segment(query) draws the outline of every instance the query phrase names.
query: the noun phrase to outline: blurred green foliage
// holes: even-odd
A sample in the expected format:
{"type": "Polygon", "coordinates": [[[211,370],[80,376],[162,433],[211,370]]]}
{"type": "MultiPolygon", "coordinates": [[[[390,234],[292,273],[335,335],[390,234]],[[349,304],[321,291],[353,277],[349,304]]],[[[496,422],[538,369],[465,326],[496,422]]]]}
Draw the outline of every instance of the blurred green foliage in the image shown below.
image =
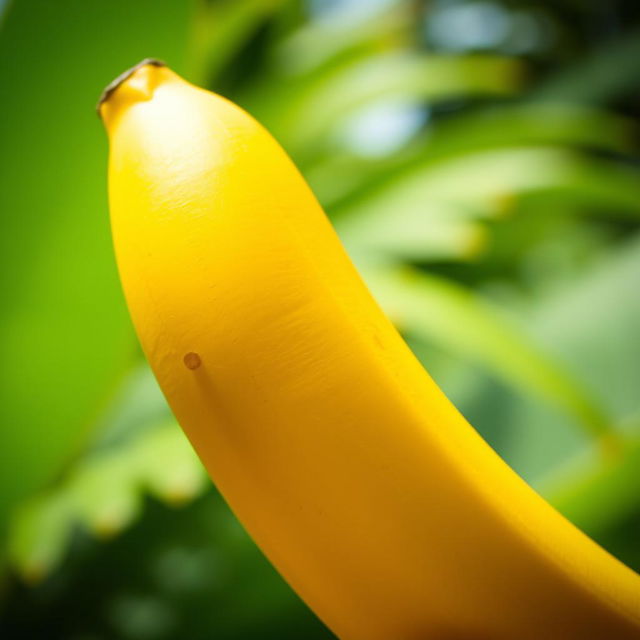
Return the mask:
{"type": "Polygon", "coordinates": [[[638,153],[640,6],[623,0],[595,3],[542,0],[154,0],[87,2],[79,0],[16,0],[0,3],[0,198],[4,299],[0,328],[2,430],[0,440],[1,635],[8,638],[160,640],[174,638],[331,638],[259,553],[211,485],[173,419],[137,347],[117,281],[110,243],[106,197],[106,140],[92,107],[104,84],[143,57],[159,57],[190,80],[231,97],[263,121],[289,151],[316,192],[369,285],[432,375],[497,451],[562,512],[630,566],[640,570],[640,339],[640,157],[638,153]]]}

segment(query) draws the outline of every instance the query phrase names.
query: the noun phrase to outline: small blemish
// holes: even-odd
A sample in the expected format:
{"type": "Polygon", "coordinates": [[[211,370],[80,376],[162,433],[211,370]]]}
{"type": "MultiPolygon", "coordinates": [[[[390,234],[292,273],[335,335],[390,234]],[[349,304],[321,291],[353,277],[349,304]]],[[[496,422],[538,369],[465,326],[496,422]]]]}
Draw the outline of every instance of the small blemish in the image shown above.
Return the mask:
{"type": "Polygon", "coordinates": [[[201,358],[196,352],[190,352],[184,355],[183,361],[186,367],[191,370],[195,370],[201,366],[201,358]]]}

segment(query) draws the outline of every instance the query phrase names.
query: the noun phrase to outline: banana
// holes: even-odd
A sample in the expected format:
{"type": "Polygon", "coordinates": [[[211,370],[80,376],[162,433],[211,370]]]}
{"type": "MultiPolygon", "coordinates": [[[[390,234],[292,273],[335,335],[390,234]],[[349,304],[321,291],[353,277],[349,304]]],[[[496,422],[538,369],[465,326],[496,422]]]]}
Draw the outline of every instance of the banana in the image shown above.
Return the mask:
{"type": "Polygon", "coordinates": [[[344,640],[501,639],[640,639],[640,577],[579,531],[523,482],[474,431],[430,378],[368,292],[311,191],[285,152],[263,127],[231,102],[187,83],[159,62],[146,60],[116,80],[105,93],[98,107],[110,137],[109,196],[116,255],[128,305],[145,353],[175,415],[230,506],[275,567],[336,635],[344,640]]]}

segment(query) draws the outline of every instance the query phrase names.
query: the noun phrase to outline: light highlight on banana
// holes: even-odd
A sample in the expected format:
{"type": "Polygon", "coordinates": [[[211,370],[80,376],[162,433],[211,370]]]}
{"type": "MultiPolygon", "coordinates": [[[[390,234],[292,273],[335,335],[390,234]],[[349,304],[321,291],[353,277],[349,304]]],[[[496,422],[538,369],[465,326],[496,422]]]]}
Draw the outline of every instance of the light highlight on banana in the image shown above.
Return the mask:
{"type": "Polygon", "coordinates": [[[99,107],[110,136],[109,193],[116,253],[127,300],[145,353],[176,416],[226,499],[266,555],[326,624],[343,640],[640,638],[640,578],[576,529],[515,475],[466,422],[421,367],[368,292],[303,178],[274,139],[252,118],[227,100],[188,84],[163,65],[143,62],[111,88],[99,107]]]}

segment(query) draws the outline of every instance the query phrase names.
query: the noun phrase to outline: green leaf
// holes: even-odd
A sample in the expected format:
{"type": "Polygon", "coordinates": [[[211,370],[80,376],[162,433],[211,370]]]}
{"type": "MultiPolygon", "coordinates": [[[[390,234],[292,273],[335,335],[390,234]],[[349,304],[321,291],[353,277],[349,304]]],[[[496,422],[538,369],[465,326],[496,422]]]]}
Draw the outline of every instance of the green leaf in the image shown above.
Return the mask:
{"type": "Polygon", "coordinates": [[[606,407],[606,411],[619,423],[640,410],[638,391],[640,387],[640,342],[637,337],[640,324],[640,297],[637,292],[640,281],[640,237],[636,234],[596,261],[570,281],[550,291],[525,311],[536,339],[545,349],[569,364],[574,372],[579,373],[594,400],[606,407]]]}
{"type": "MultiPolygon", "coordinates": [[[[402,174],[396,174],[358,199],[354,198],[339,213],[340,217],[362,217],[365,225],[367,220],[384,218],[398,226],[405,226],[405,216],[411,216],[416,210],[425,209],[428,213],[431,205],[436,204],[435,211],[440,212],[439,203],[458,203],[461,207],[458,217],[475,217],[492,214],[499,199],[523,192],[539,190],[566,183],[571,178],[576,156],[564,150],[549,148],[518,148],[486,151],[466,154],[445,160],[425,162],[402,174]]],[[[448,218],[452,208],[450,204],[441,212],[440,217],[448,218]]]]}
{"type": "Polygon", "coordinates": [[[228,0],[224,2],[208,2],[204,0],[198,0],[191,24],[192,30],[187,68],[190,80],[200,86],[215,86],[216,80],[225,67],[231,63],[234,57],[251,38],[265,20],[278,11],[288,0],[228,0]]]}
{"type": "Polygon", "coordinates": [[[312,146],[333,130],[337,125],[359,108],[383,98],[410,100],[440,100],[457,96],[512,95],[521,85],[522,68],[516,61],[504,58],[487,56],[443,57],[394,52],[343,61],[310,78],[283,80],[284,87],[279,90],[271,84],[263,89],[262,98],[254,95],[249,107],[293,153],[309,154],[312,146]]]}
{"type": "Polygon", "coordinates": [[[39,582],[56,566],[62,561],[72,530],[71,506],[67,494],[47,493],[31,499],[20,507],[14,516],[8,547],[8,560],[21,574],[25,580],[31,583],[39,582]]]}
{"type": "MultiPolygon", "coordinates": [[[[637,335],[640,322],[640,298],[637,291],[640,278],[640,237],[636,236],[625,242],[618,243],[610,250],[574,272],[572,276],[550,286],[546,285],[526,300],[517,301],[508,308],[521,317],[521,323],[543,351],[562,363],[596,405],[602,407],[622,438],[639,437],[640,432],[621,431],[618,426],[631,415],[637,414],[640,408],[638,393],[640,386],[640,342],[637,335]]],[[[501,404],[510,407],[503,428],[510,431],[509,441],[502,452],[515,469],[543,491],[547,491],[547,476],[572,457],[581,455],[592,440],[576,437],[571,421],[524,397],[501,398],[501,404]]],[[[552,273],[558,270],[563,256],[558,254],[566,241],[547,252],[541,244],[539,260],[552,273]]],[[[551,244],[556,240],[550,236],[547,241],[551,244]]],[[[503,304],[510,304],[505,297],[503,304]]]]}
{"type": "Polygon", "coordinates": [[[150,494],[171,505],[179,505],[190,501],[202,493],[210,484],[201,463],[170,413],[165,400],[148,366],[144,365],[134,370],[125,378],[112,403],[104,412],[90,447],[71,464],[61,476],[44,491],[22,503],[10,522],[9,535],[9,560],[25,578],[34,580],[46,577],[60,563],[74,527],[81,526],[101,538],[112,537],[128,527],[142,515],[144,495],[150,494]],[[49,540],[49,529],[55,527],[55,535],[49,540]]]}
{"type": "Polygon", "coordinates": [[[171,421],[172,415],[170,410],[154,376],[147,364],[143,363],[131,371],[124,378],[112,401],[98,420],[90,451],[94,452],[123,445],[146,430],[171,421]]]}
{"type": "Polygon", "coordinates": [[[427,160],[403,172],[397,172],[333,208],[333,215],[337,225],[353,229],[354,241],[367,243],[368,225],[377,237],[393,233],[392,227],[398,228],[409,240],[419,226],[429,225],[433,233],[438,234],[438,225],[465,218],[499,216],[504,210],[504,203],[514,196],[535,192],[551,193],[602,209],[609,215],[619,213],[640,217],[640,172],[612,161],[597,161],[566,149],[542,148],[510,148],[462,154],[445,160],[427,160]]]}
{"type": "Polygon", "coordinates": [[[412,36],[413,13],[407,4],[397,3],[389,7],[384,7],[363,19],[345,19],[328,23],[321,21],[309,22],[276,45],[272,53],[274,64],[279,72],[285,75],[302,75],[317,72],[320,68],[335,64],[337,60],[351,58],[368,56],[385,50],[403,47],[410,43],[412,36]]]}
{"type": "Polygon", "coordinates": [[[533,96],[541,100],[594,103],[605,103],[620,97],[630,95],[635,91],[640,78],[640,66],[637,62],[640,57],[640,30],[636,29],[617,37],[589,55],[579,58],[579,62],[568,67],[564,67],[537,88],[533,96]]]}
{"type": "Polygon", "coordinates": [[[135,344],[116,274],[107,213],[106,180],[107,139],[95,112],[95,103],[104,86],[125,69],[146,56],[161,57],[179,71],[183,68],[188,26],[189,4],[173,0],[112,1],[108,2],[29,0],[11,3],[0,30],[0,85],[5,88],[0,105],[0,166],[0,208],[3,212],[0,257],[4,277],[0,351],[3,367],[0,379],[2,418],[0,485],[0,527],[10,505],[47,483],[82,446],[98,413],[135,356],[135,344]]]}
{"type": "MultiPolygon", "coordinates": [[[[69,516],[84,525],[97,536],[107,538],[118,533],[134,521],[141,513],[141,493],[142,487],[137,460],[130,450],[126,448],[120,451],[108,452],[90,457],[75,467],[62,487],[62,493],[67,496],[71,507],[69,516]]],[[[150,449],[147,455],[154,455],[154,450],[150,449]]]]}
{"type": "Polygon", "coordinates": [[[138,445],[138,455],[140,459],[141,477],[142,481],[151,493],[168,503],[178,505],[189,501],[202,493],[209,483],[208,479],[191,446],[181,432],[177,432],[173,425],[160,429],[156,429],[143,444],[138,445]],[[153,451],[153,455],[149,455],[149,451],[153,451]]]}
{"type": "Polygon", "coordinates": [[[533,393],[553,406],[558,407],[572,415],[581,427],[608,447],[616,438],[602,409],[566,370],[532,341],[493,306],[462,286],[414,270],[378,267],[364,274],[374,293],[394,322],[406,333],[414,335],[481,363],[508,384],[516,387],[526,394],[533,393]]]}
{"type": "Polygon", "coordinates": [[[442,156],[497,147],[518,146],[561,145],[601,149],[612,151],[630,151],[634,149],[633,139],[639,129],[634,121],[600,109],[580,105],[534,102],[524,102],[516,104],[507,104],[467,111],[437,124],[421,143],[424,153],[430,157],[442,156]]]}
{"type": "Polygon", "coordinates": [[[615,454],[595,462],[588,458],[555,473],[541,484],[540,490],[552,504],[577,526],[596,539],[622,524],[640,508],[640,443],[637,439],[626,444],[615,454]]]}
{"type": "Polygon", "coordinates": [[[602,210],[606,215],[619,214],[640,217],[640,173],[612,162],[592,160],[574,152],[551,148],[517,148],[468,153],[445,160],[426,162],[404,173],[398,173],[374,186],[353,196],[331,211],[337,231],[352,255],[377,254],[418,261],[448,258],[467,259],[478,254],[486,244],[486,232],[475,220],[482,218],[498,218],[507,212],[514,198],[533,193],[544,193],[602,210]]]}
{"type": "Polygon", "coordinates": [[[9,535],[9,562],[29,581],[41,580],[54,570],[63,558],[74,528],[80,525],[100,538],[112,537],[131,525],[142,513],[144,494],[151,494],[172,505],[184,504],[202,494],[209,484],[206,474],[195,453],[174,421],[143,430],[133,437],[107,449],[102,449],[78,461],[63,479],[44,492],[24,503],[12,519],[9,535]]]}
{"type": "Polygon", "coordinates": [[[406,198],[396,192],[397,199],[395,205],[385,206],[393,196],[387,200],[382,196],[374,200],[369,208],[338,217],[335,222],[336,230],[352,256],[362,255],[375,256],[380,254],[410,260],[424,260],[451,259],[466,260],[474,257],[484,248],[486,241],[486,231],[481,225],[474,223],[466,209],[447,202],[406,198]],[[378,209],[376,205],[380,202],[384,205],[378,209]]]}
{"type": "MultiPolygon", "coordinates": [[[[569,153],[568,147],[594,149],[618,153],[630,152],[637,130],[633,122],[596,109],[577,106],[538,104],[506,105],[467,112],[428,125],[424,134],[417,138],[405,149],[388,158],[371,160],[334,148],[305,168],[305,175],[325,206],[335,214],[384,189],[391,183],[396,184],[439,163],[456,161],[469,155],[508,149],[547,149],[551,152],[569,153]]],[[[618,182],[623,181],[628,202],[637,196],[637,183],[634,188],[628,183],[635,175],[624,181],[622,167],[612,171],[602,165],[597,173],[601,190],[608,189],[609,195],[614,197],[618,182]],[[608,170],[613,176],[602,176],[608,170]]],[[[575,162],[582,156],[573,155],[575,162]]],[[[549,175],[543,165],[542,172],[549,175]]]]}
{"type": "Polygon", "coordinates": [[[640,215],[640,173],[637,168],[620,163],[592,158],[585,158],[580,162],[576,162],[567,178],[566,183],[558,183],[556,192],[562,197],[570,197],[576,202],[583,205],[586,210],[598,209],[603,213],[613,216],[627,216],[636,220],[640,215]]]}

